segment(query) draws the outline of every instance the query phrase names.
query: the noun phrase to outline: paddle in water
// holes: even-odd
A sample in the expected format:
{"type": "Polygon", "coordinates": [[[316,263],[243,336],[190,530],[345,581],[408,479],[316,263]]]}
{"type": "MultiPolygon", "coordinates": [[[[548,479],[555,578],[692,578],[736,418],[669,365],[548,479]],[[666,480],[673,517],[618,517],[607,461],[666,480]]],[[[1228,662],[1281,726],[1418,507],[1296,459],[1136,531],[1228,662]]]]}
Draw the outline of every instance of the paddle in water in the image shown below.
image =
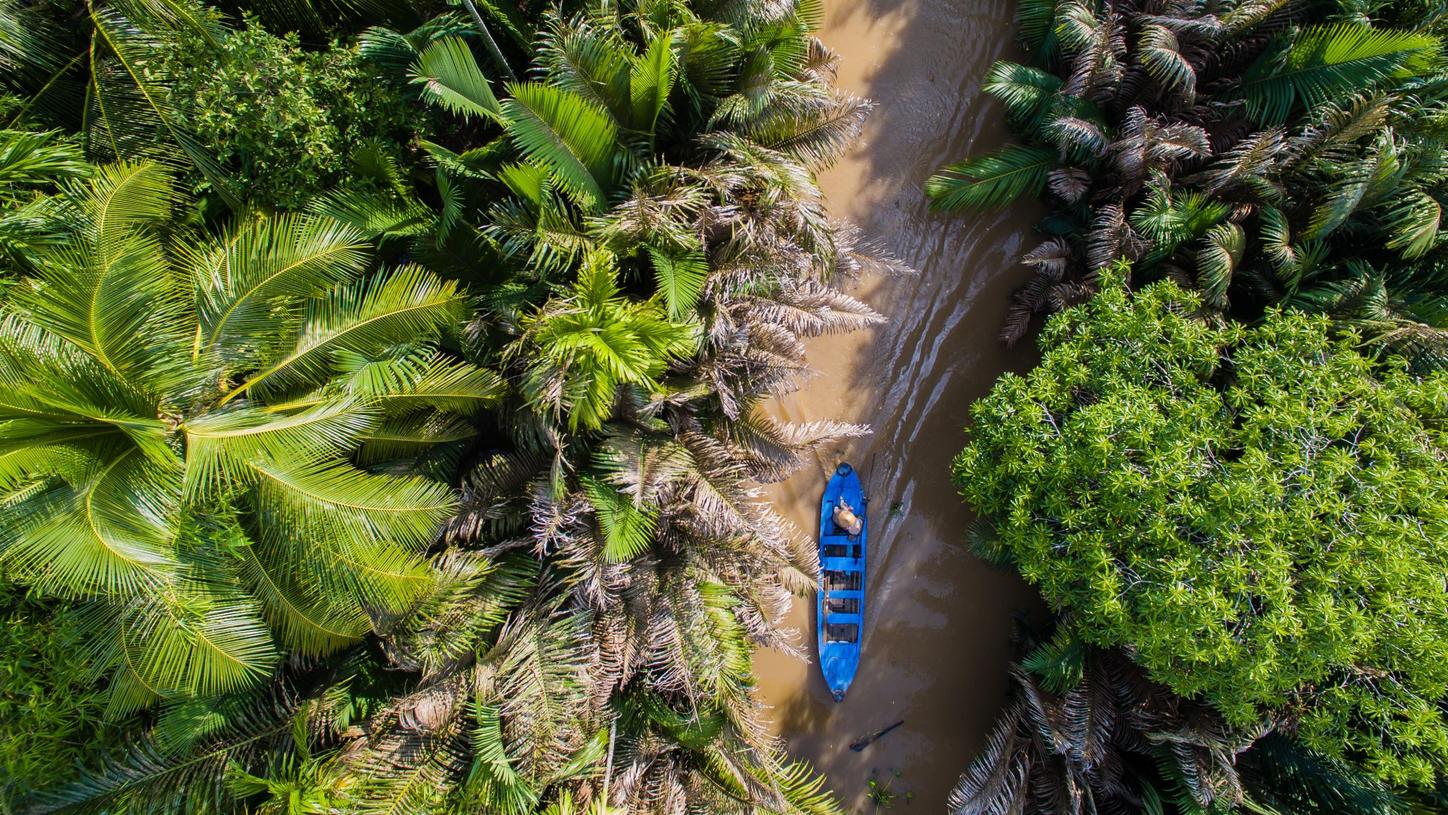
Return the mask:
{"type": "Polygon", "coordinates": [[[865,748],[891,731],[904,724],[904,720],[900,720],[884,728],[862,738],[850,744],[850,750],[857,752],[862,752],[865,748]]]}

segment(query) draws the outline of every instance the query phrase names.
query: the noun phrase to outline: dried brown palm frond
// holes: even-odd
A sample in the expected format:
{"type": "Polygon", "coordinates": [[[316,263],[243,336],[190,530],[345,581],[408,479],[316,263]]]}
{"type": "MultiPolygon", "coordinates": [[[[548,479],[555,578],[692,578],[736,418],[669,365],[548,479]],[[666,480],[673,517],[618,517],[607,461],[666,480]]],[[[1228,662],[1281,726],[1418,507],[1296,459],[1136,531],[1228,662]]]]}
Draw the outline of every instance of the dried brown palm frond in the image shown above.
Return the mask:
{"type": "Polygon", "coordinates": [[[877,275],[888,275],[917,274],[915,270],[901,260],[875,240],[866,238],[858,227],[848,222],[834,222],[833,227],[833,236],[835,268],[824,277],[825,281],[837,285],[864,274],[877,275]]]}
{"type": "Polygon", "coordinates": [[[1266,731],[1266,726],[1243,729],[1231,728],[1212,708],[1178,697],[1153,682],[1122,651],[1102,651],[1077,645],[1059,649],[1054,640],[1026,661],[1044,675],[1052,675],[1057,660],[1077,660],[1075,678],[1058,694],[1047,690],[1037,674],[1014,665],[1015,696],[989,737],[985,751],[971,764],[950,797],[950,810],[957,815],[1079,813],[1106,811],[1141,811],[1147,798],[1159,801],[1165,794],[1206,810],[1242,803],[1242,789],[1234,759],[1266,731]]]}
{"type": "Polygon", "coordinates": [[[1231,147],[1212,165],[1200,172],[1184,178],[1182,182],[1190,184],[1203,184],[1205,193],[1213,195],[1239,187],[1245,188],[1260,200],[1267,202],[1280,201],[1286,193],[1274,176],[1288,148],[1282,130],[1274,128],[1252,134],[1231,147]]]}
{"type": "Polygon", "coordinates": [[[714,203],[711,191],[677,168],[665,166],[639,176],[629,197],[612,207],[604,214],[589,219],[588,230],[595,240],[618,251],[628,252],[640,245],[684,249],[699,246],[705,237],[701,229],[701,214],[714,203]]]}
{"type": "Polygon", "coordinates": [[[1090,190],[1093,176],[1081,168],[1064,167],[1055,169],[1049,172],[1047,178],[1048,189],[1065,203],[1074,204],[1082,200],[1090,190]]]}
{"type": "MultiPolygon", "coordinates": [[[[871,103],[853,95],[823,88],[821,93],[799,92],[778,98],[760,115],[741,128],[741,132],[757,144],[786,154],[816,169],[832,166],[854,142],[872,108],[871,103]]],[[[808,89],[820,86],[802,85],[808,89]]]]}
{"type": "Polygon", "coordinates": [[[350,748],[343,758],[343,763],[363,780],[349,795],[351,811],[363,813],[422,812],[438,807],[451,791],[469,762],[464,715],[468,689],[465,675],[455,675],[398,699],[370,721],[366,735],[350,748]],[[421,720],[415,712],[419,706],[427,709],[421,720]]]}
{"type": "Polygon", "coordinates": [[[748,310],[746,317],[779,325],[798,337],[811,337],[857,330],[883,322],[883,316],[863,302],[835,288],[808,280],[784,284],[767,296],[739,303],[748,310]]]}
{"type": "Polygon", "coordinates": [[[1065,237],[1055,237],[1046,240],[1022,256],[1021,262],[1034,268],[1053,283],[1058,282],[1062,279],[1069,268],[1074,256],[1074,249],[1065,237]]]}
{"type": "Polygon", "coordinates": [[[801,79],[822,84],[833,84],[836,79],[839,56],[837,52],[830,48],[817,37],[810,36],[808,40],[807,51],[800,73],[801,79]]]}
{"type": "Polygon", "coordinates": [[[772,483],[784,480],[804,464],[808,453],[829,442],[868,435],[869,428],[862,425],[826,420],[802,423],[783,422],[766,415],[756,403],[727,426],[727,433],[739,456],[745,460],[749,478],[760,483],[772,483]]]}
{"type": "Polygon", "coordinates": [[[1124,26],[1115,9],[1108,7],[1100,14],[1088,3],[1072,0],[1058,8],[1058,37],[1070,55],[1071,70],[1065,86],[1066,93],[1100,102],[1113,98],[1124,75],[1124,61],[1127,51],[1124,26]]]}
{"type": "Polygon", "coordinates": [[[1395,106],[1403,101],[1393,94],[1363,94],[1344,101],[1326,105],[1294,135],[1288,140],[1282,162],[1284,171],[1298,170],[1315,161],[1340,161],[1350,164],[1353,160],[1351,146],[1364,138],[1378,134],[1386,126],[1395,106]]]}
{"type": "Polygon", "coordinates": [[[1099,207],[1087,239],[1087,279],[1092,280],[1097,272],[1122,256],[1128,233],[1132,230],[1126,220],[1123,209],[1119,204],[1111,203],[1099,207]]]}
{"type": "Polygon", "coordinates": [[[459,511],[447,522],[443,537],[450,543],[470,542],[485,539],[498,540],[517,534],[525,528],[530,512],[529,497],[541,480],[546,481],[550,460],[545,454],[525,450],[518,452],[495,451],[480,457],[472,469],[464,476],[459,511]]]}

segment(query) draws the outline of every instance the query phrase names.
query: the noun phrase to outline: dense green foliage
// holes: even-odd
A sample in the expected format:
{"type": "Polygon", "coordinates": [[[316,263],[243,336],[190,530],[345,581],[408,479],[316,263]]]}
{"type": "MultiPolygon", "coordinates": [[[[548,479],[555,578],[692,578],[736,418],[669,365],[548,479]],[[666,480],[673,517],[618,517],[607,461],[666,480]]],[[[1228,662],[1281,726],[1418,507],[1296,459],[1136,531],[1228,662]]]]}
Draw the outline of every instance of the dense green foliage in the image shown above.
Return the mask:
{"type": "Polygon", "coordinates": [[[95,759],[116,746],[101,738],[101,721],[106,705],[105,695],[85,673],[74,670],[75,657],[87,646],[78,617],[63,604],[30,600],[13,588],[0,587],[0,606],[6,610],[0,618],[0,780],[0,813],[13,811],[35,785],[48,782],[59,768],[70,768],[95,759]]]}
{"type": "Polygon", "coordinates": [[[1324,320],[1273,312],[1253,327],[1214,325],[1195,316],[1201,301],[1165,281],[1128,296],[1118,271],[1110,272],[1096,297],[1050,321],[1042,335],[1043,362],[1026,376],[1007,375],[973,409],[971,441],[955,463],[955,477],[966,498],[994,525],[990,553],[1015,565],[1067,619],[1074,635],[1099,646],[1128,645],[1151,676],[1183,696],[1208,698],[1237,726],[1265,718],[1292,722],[1301,741],[1326,755],[1352,759],[1391,783],[1431,785],[1448,756],[1448,724],[1439,705],[1448,688],[1448,598],[1441,577],[1448,564],[1448,449],[1442,434],[1448,378],[1417,379],[1395,369],[1379,375],[1348,339],[1331,340],[1324,320]]]}
{"type": "Polygon", "coordinates": [[[8,576],[60,596],[102,601],[89,619],[96,649],[90,669],[111,671],[110,707],[122,713],[165,699],[221,694],[264,681],[279,660],[278,641],[299,654],[326,654],[370,631],[368,614],[401,613],[424,592],[428,579],[421,551],[455,504],[446,484],[365,471],[348,462],[390,459],[399,439],[454,441],[467,426],[460,418],[496,399],[502,387],[494,373],[442,358],[433,348],[439,333],[460,324],[464,302],[457,288],[414,266],[361,276],[367,258],[359,235],[333,222],[288,216],[242,224],[217,237],[168,246],[158,232],[173,203],[166,176],[153,165],[118,165],[101,170],[82,195],[61,202],[74,212],[70,231],[37,259],[42,272],[14,287],[0,310],[1,421],[0,489],[4,490],[0,561],[8,576]]]}
{"type": "Polygon", "coordinates": [[[1442,123],[1447,102],[1442,41],[1443,8],[1381,2],[1238,0],[1221,3],[1097,2],[1021,0],[1019,32],[1033,63],[996,62],[982,88],[1001,102],[1022,143],[945,168],[926,185],[936,207],[948,210],[998,206],[1025,194],[1043,196],[1051,211],[1041,224],[1044,240],[1021,259],[1037,273],[1015,293],[1002,336],[1011,343],[1025,335],[1033,314],[1056,310],[1087,295],[1099,270],[1124,255],[1142,280],[1169,278],[1200,290],[1208,307],[1253,318],[1273,303],[1330,314],[1372,342],[1406,356],[1420,370],[1445,365],[1445,261],[1448,245],[1440,228],[1447,194],[1442,123]]]}
{"type": "Polygon", "coordinates": [[[861,429],[828,421],[791,426],[759,409],[804,371],[803,338],[880,319],[834,283],[878,261],[858,248],[854,230],[828,219],[813,177],[855,134],[868,105],[832,88],[833,56],[810,35],[820,10],[810,3],[606,3],[520,13],[484,3],[461,14],[383,2],[201,5],[193,0],[112,0],[84,6],[0,0],[0,58],[11,130],[0,133],[0,383],[0,559],[7,583],[84,609],[64,630],[82,646],[49,684],[102,676],[99,693],[75,701],[111,715],[97,747],[108,755],[80,770],[16,760],[26,811],[440,813],[835,812],[834,802],[808,768],[790,761],[760,723],[750,659],[758,644],[789,645],[777,622],[793,594],[813,589],[815,550],[758,499],[758,484],[787,477],[816,445],[861,429]]]}
{"type": "Polygon", "coordinates": [[[215,46],[196,34],[183,35],[174,46],[161,51],[156,65],[145,68],[177,79],[166,87],[166,102],[176,117],[191,124],[199,145],[215,159],[247,179],[247,199],[261,206],[295,208],[347,178],[353,154],[364,145],[383,144],[382,149],[400,153],[402,143],[427,120],[400,82],[390,82],[376,65],[366,60],[356,48],[334,44],[318,52],[301,49],[296,33],[278,37],[250,19],[241,30],[224,30],[215,46]]]}

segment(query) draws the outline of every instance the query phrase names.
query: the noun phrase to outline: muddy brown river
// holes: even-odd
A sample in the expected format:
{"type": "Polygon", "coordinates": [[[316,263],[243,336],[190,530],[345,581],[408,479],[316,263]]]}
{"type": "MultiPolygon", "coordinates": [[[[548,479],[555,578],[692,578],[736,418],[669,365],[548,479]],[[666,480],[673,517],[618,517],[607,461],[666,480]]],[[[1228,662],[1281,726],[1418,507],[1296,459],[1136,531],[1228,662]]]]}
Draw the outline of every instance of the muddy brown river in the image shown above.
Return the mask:
{"type": "Polygon", "coordinates": [[[826,476],[838,461],[851,461],[860,471],[871,501],[868,594],[861,669],[843,704],[833,703],[814,662],[813,601],[797,601],[790,618],[812,658],[808,663],[768,650],[757,656],[763,702],[792,752],[823,772],[849,812],[872,813],[866,790],[872,773],[898,795],[893,811],[941,812],[949,789],[981,745],[1006,696],[1012,611],[1035,608],[1034,595],[1020,581],[971,557],[962,540],[971,517],[948,481],[949,460],[962,445],[968,407],[1002,371],[1028,368],[1034,353],[1029,347],[1007,352],[995,340],[1009,291],[1025,273],[1016,263],[1037,213],[1028,206],[983,216],[943,217],[928,214],[921,186],[930,173],[945,162],[998,146],[1006,135],[1000,108],[979,92],[980,79],[995,58],[1021,58],[1012,42],[1013,0],[837,0],[829,4],[823,40],[841,55],[840,85],[877,102],[863,136],[848,157],[821,178],[834,216],[851,219],[920,274],[862,280],[851,290],[890,318],[876,330],[816,340],[810,346],[810,362],[819,374],[778,404],[778,414],[797,421],[831,418],[870,424],[874,434],[825,452],[814,467],[769,490],[769,499],[802,530],[818,529],[818,505],[826,476]],[[861,753],[849,751],[851,741],[902,718],[906,723],[861,753]]]}

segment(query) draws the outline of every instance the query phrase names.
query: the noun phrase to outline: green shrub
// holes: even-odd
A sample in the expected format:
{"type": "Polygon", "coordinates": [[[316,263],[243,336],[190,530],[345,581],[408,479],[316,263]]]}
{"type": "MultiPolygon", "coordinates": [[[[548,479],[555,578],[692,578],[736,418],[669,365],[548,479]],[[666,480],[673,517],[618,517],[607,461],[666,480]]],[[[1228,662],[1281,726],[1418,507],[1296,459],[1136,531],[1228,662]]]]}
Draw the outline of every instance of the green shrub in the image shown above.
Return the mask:
{"type": "Polygon", "coordinates": [[[1414,379],[1397,367],[1382,375],[1347,339],[1331,339],[1324,319],[1274,312],[1256,327],[1211,325],[1193,316],[1200,302],[1168,281],[1128,295],[1118,267],[1095,298],[1052,319],[1041,336],[1043,362],[1026,376],[1005,375],[974,408],[970,443],[955,462],[954,476],[965,497],[996,526],[992,554],[1013,562],[1088,643],[1129,646],[1154,677],[1185,697],[1203,695],[1239,725],[1269,715],[1296,725],[1305,744],[1330,756],[1351,758],[1391,783],[1429,783],[1448,759],[1448,725],[1439,704],[1448,688],[1448,441],[1448,376],[1414,379]]]}
{"type": "Polygon", "coordinates": [[[319,52],[303,50],[295,33],[275,37],[249,17],[244,28],[228,33],[215,49],[200,38],[182,38],[190,46],[168,56],[162,74],[176,78],[170,88],[172,107],[202,141],[206,151],[224,163],[233,166],[248,183],[249,199],[261,206],[295,209],[317,192],[344,179],[353,148],[372,139],[406,140],[427,118],[409,90],[386,79],[352,47],[333,43],[319,52]]]}
{"type": "Polygon", "coordinates": [[[96,759],[111,743],[101,725],[106,699],[84,666],[85,647],[72,613],[61,604],[27,599],[19,589],[0,582],[0,812],[12,812],[26,792],[71,778],[80,762],[96,759]]]}

